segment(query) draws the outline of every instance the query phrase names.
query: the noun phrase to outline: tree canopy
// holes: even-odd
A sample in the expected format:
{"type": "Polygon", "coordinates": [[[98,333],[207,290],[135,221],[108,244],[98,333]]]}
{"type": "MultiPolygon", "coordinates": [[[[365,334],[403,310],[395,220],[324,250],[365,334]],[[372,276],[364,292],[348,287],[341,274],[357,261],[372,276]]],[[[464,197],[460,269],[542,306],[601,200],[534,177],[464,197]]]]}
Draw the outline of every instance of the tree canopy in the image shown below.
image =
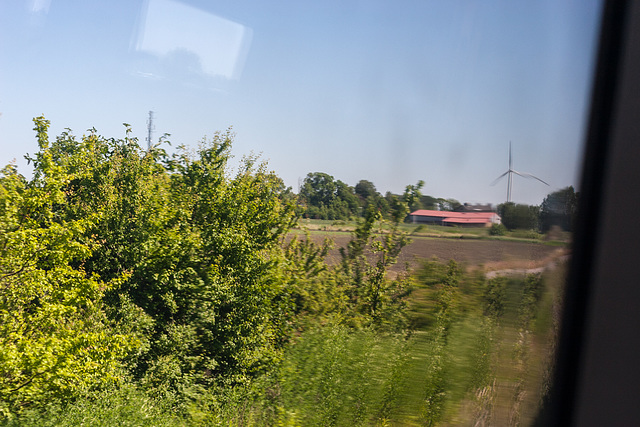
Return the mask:
{"type": "Polygon", "coordinates": [[[529,230],[538,230],[539,226],[539,207],[534,205],[518,204],[512,202],[509,202],[498,205],[498,213],[501,217],[503,225],[510,230],[520,229],[529,230]]]}
{"type": "Polygon", "coordinates": [[[545,197],[540,209],[540,220],[542,232],[545,232],[555,225],[566,231],[573,231],[574,222],[578,204],[579,193],[575,192],[573,186],[569,186],[555,192],[551,193],[545,197]]]}
{"type": "MultiPolygon", "coordinates": [[[[103,138],[93,130],[78,139],[68,130],[50,143],[48,133],[49,122],[42,116],[34,119],[39,151],[28,160],[34,164],[34,176],[27,180],[11,164],[0,171],[0,417],[61,400],[69,400],[88,392],[132,381],[153,393],[172,397],[178,404],[213,388],[242,385],[276,365],[289,338],[308,319],[329,318],[352,326],[393,327],[401,324],[403,300],[408,285],[403,275],[391,280],[385,274],[407,241],[397,229],[378,239],[372,228],[381,215],[371,203],[338,267],[325,263],[328,246],[297,238],[285,242],[288,231],[296,221],[296,202],[281,180],[255,157],[245,157],[233,174],[228,165],[234,135],[229,131],[217,133],[192,152],[181,146],[170,156],[160,144],[143,151],[127,126],[125,139],[103,138]]],[[[305,198],[347,216],[361,207],[354,189],[326,174],[310,174],[303,187],[305,198]]]]}

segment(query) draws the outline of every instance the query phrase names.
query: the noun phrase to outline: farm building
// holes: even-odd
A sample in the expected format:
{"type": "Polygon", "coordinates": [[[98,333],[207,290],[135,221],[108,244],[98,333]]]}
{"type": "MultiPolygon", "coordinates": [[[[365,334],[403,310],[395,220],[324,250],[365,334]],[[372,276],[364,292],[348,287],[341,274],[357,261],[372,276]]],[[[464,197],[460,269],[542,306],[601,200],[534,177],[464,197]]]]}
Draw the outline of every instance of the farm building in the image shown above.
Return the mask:
{"type": "Polygon", "coordinates": [[[410,222],[420,224],[426,224],[469,227],[488,227],[492,225],[501,223],[501,218],[496,212],[456,212],[446,211],[424,210],[418,210],[413,212],[409,216],[410,222]]]}

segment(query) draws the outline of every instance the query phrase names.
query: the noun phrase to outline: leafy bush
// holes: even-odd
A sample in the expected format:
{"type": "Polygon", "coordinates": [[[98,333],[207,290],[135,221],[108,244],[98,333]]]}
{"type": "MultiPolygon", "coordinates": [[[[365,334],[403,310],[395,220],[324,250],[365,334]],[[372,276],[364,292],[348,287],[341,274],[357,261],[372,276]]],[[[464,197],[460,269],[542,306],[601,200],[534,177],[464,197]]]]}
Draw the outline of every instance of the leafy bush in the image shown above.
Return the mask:
{"type": "Polygon", "coordinates": [[[503,236],[507,233],[507,229],[504,225],[500,223],[501,224],[494,224],[490,227],[489,234],[493,236],[503,236]]]}
{"type": "Polygon", "coordinates": [[[540,206],[521,204],[516,204],[512,202],[506,202],[497,206],[498,213],[502,219],[502,222],[508,230],[525,229],[523,230],[538,229],[539,226],[540,206]]]}
{"type": "Polygon", "coordinates": [[[233,134],[217,133],[211,141],[204,141],[194,156],[181,148],[173,157],[157,146],[146,152],[129,135],[123,140],[107,139],[91,133],[78,139],[66,131],[51,144],[47,134],[49,123],[43,117],[35,119],[40,151],[31,159],[36,168],[30,182],[9,166],[0,179],[0,281],[5,291],[0,299],[0,414],[5,415],[58,398],[71,399],[80,391],[106,386],[124,377],[124,367],[146,387],[185,401],[215,383],[241,383],[272,365],[281,352],[281,297],[284,285],[275,261],[281,254],[280,241],[295,220],[293,202],[283,194],[282,181],[251,157],[245,158],[234,177],[229,174],[227,166],[233,134]]]}
{"type": "Polygon", "coordinates": [[[82,268],[92,253],[93,245],[85,236],[99,220],[99,212],[89,212],[81,218],[68,217],[62,212],[70,206],[68,185],[78,175],[59,166],[52,152],[47,135],[48,122],[43,119],[35,119],[40,152],[31,160],[35,165],[34,176],[29,182],[10,165],[0,173],[0,319],[0,417],[9,417],[16,413],[51,402],[76,398],[84,390],[104,387],[122,381],[125,376],[123,358],[137,349],[138,343],[133,335],[114,331],[103,310],[102,298],[106,290],[117,286],[128,277],[122,271],[105,281],[82,268]]]}
{"type": "Polygon", "coordinates": [[[0,423],[4,427],[73,427],[77,426],[96,427],[145,426],[154,427],[185,426],[190,424],[187,420],[176,415],[172,407],[172,402],[152,398],[129,384],[119,388],[112,388],[99,392],[89,393],[74,401],[66,404],[54,404],[50,403],[43,409],[26,411],[17,417],[0,423]]]}
{"type": "Polygon", "coordinates": [[[40,151],[30,159],[36,168],[30,181],[9,165],[0,175],[0,326],[0,416],[10,417],[24,410],[41,408],[46,402],[70,402],[82,394],[132,380],[151,395],[164,397],[180,407],[209,395],[210,391],[248,384],[276,366],[294,330],[332,318],[345,325],[401,329],[407,286],[406,276],[390,281],[385,275],[408,240],[397,229],[376,239],[371,230],[379,216],[372,207],[356,230],[339,266],[329,268],[324,259],[329,248],[295,240],[282,247],[283,238],[296,220],[294,202],[281,180],[253,157],[246,157],[232,176],[228,167],[233,134],[217,133],[191,154],[182,147],[171,157],[159,145],[143,151],[128,129],[124,140],[102,138],[93,131],[79,139],[66,131],[50,144],[47,132],[50,123],[42,117],[35,119],[40,151]]]}

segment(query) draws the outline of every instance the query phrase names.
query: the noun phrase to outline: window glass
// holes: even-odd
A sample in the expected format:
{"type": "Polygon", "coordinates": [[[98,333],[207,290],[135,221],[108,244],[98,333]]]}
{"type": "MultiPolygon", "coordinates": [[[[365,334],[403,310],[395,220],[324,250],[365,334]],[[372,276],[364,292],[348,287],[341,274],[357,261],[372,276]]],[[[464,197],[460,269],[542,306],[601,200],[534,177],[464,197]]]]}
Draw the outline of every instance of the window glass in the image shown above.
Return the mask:
{"type": "Polygon", "coordinates": [[[601,8],[601,1],[403,1],[248,2],[187,0],[110,1],[27,0],[0,4],[0,163],[17,167],[2,169],[2,225],[6,237],[0,257],[5,312],[21,313],[16,325],[41,320],[51,293],[36,290],[70,284],[40,342],[0,326],[0,341],[11,347],[13,360],[0,358],[1,390],[22,390],[23,395],[0,405],[0,417],[23,417],[25,408],[46,412],[46,398],[66,405],[88,395],[148,402],[156,419],[333,425],[368,424],[514,425],[531,421],[549,389],[565,272],[580,189],[578,183],[601,8]],[[65,324],[70,337],[85,337],[93,322],[124,341],[94,351],[76,341],[51,347],[41,344],[65,324]],[[49,360],[59,353],[73,370],[90,372],[82,382],[49,360]],[[68,294],[79,289],[70,277],[89,281],[79,304],[68,294]],[[17,298],[14,276],[35,287],[17,298]],[[93,381],[94,369],[119,380],[93,381]],[[33,348],[33,366],[14,362],[28,359],[26,348],[33,348]],[[83,318],[78,307],[93,307],[95,314],[83,318]],[[49,146],[41,138],[48,123],[49,146]],[[58,226],[74,231],[55,235],[58,226]],[[92,368],[78,360],[96,360],[92,368]],[[52,271],[66,277],[55,282],[52,271]],[[125,150],[137,138],[138,147],[125,150]]]}

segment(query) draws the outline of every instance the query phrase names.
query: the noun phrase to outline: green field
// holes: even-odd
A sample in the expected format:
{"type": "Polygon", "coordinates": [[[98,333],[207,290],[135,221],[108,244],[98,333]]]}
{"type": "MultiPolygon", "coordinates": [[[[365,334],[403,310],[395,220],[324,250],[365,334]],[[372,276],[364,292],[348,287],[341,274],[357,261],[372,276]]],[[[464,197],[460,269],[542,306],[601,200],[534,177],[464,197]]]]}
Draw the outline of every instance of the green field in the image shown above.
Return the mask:
{"type": "MultiPolygon", "coordinates": [[[[496,240],[519,241],[537,242],[559,246],[568,245],[572,236],[567,232],[560,233],[550,236],[527,230],[519,230],[507,231],[504,236],[491,236],[487,227],[460,227],[404,223],[399,225],[400,230],[407,233],[411,236],[424,237],[477,239],[496,240]]],[[[357,221],[340,221],[309,219],[300,219],[293,232],[307,230],[314,234],[351,232],[357,227],[357,221]]],[[[388,232],[392,225],[386,224],[380,224],[376,230],[381,233],[388,232]]]]}

